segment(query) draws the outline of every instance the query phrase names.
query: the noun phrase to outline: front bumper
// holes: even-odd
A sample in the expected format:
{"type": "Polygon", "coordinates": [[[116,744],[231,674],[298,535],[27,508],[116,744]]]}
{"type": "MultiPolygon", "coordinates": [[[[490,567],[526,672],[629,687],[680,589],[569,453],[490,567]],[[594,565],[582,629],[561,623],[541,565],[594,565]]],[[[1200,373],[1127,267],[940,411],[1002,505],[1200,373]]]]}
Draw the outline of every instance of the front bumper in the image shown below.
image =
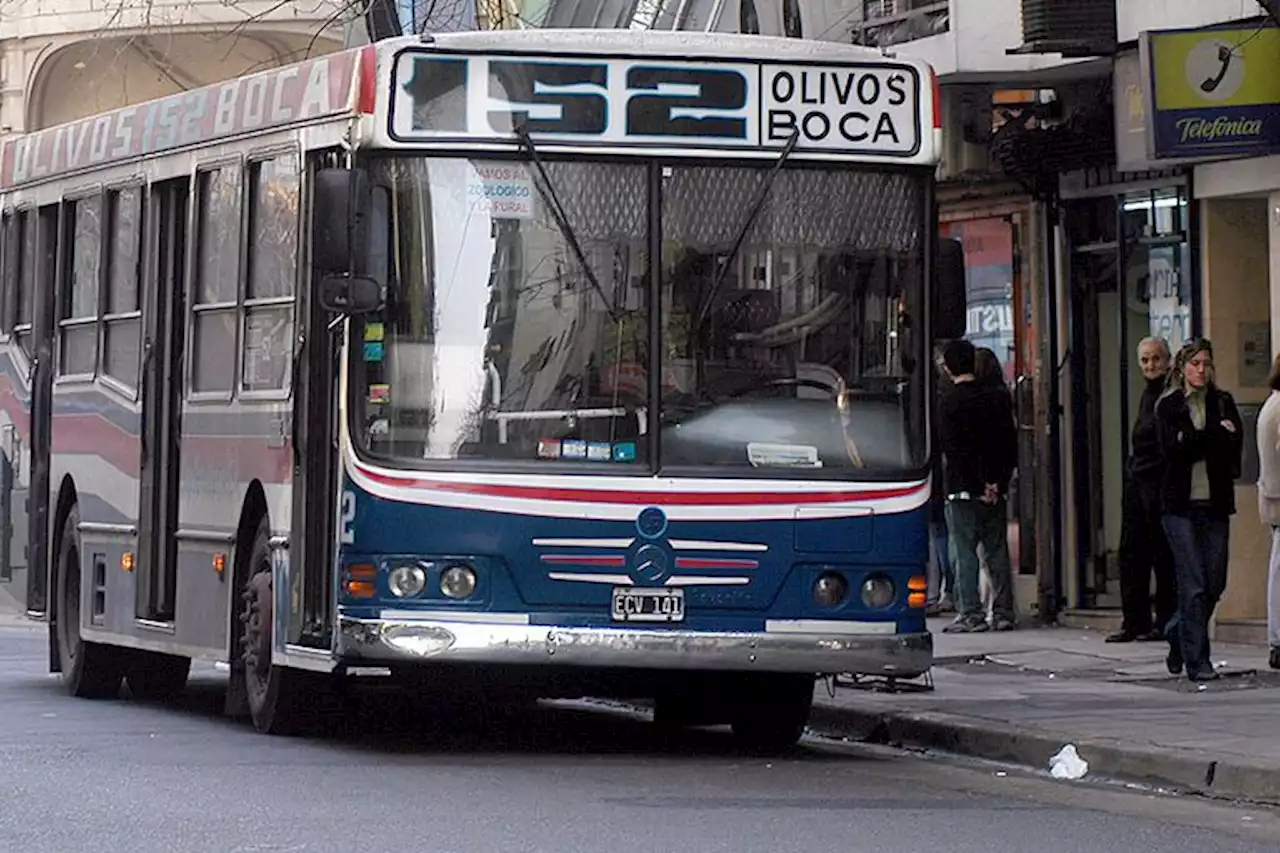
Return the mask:
{"type": "Polygon", "coordinates": [[[565,628],[516,623],[430,619],[362,619],[344,616],[339,621],[338,655],[350,663],[449,663],[563,665],[602,668],[819,673],[852,673],[910,678],[927,672],[932,665],[933,641],[930,633],[859,635],[811,633],[718,633],[657,629],[609,628],[565,628]]]}

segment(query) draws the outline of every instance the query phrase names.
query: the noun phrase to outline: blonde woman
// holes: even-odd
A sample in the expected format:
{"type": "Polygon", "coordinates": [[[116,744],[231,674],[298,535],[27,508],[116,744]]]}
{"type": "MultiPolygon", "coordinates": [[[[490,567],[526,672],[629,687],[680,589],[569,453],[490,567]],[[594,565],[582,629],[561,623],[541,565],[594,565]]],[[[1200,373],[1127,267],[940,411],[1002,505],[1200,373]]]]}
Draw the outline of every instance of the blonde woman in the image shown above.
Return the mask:
{"type": "Polygon", "coordinates": [[[1280,354],[1277,354],[1269,380],[1271,394],[1259,413],[1257,425],[1257,445],[1259,457],[1259,473],[1258,488],[1259,510],[1263,523],[1271,525],[1271,543],[1268,588],[1268,641],[1270,649],[1269,663],[1271,668],[1280,670],[1280,354]]]}
{"type": "Polygon", "coordinates": [[[1156,404],[1157,428],[1165,464],[1161,488],[1162,525],[1174,556],[1177,593],[1177,613],[1170,625],[1168,668],[1174,675],[1184,668],[1192,682],[1217,679],[1209,654],[1208,623],[1227,583],[1229,519],[1235,513],[1234,482],[1241,472],[1242,423],[1233,397],[1214,383],[1212,344],[1206,339],[1195,339],[1184,346],[1177,354],[1167,390],[1156,404]]]}

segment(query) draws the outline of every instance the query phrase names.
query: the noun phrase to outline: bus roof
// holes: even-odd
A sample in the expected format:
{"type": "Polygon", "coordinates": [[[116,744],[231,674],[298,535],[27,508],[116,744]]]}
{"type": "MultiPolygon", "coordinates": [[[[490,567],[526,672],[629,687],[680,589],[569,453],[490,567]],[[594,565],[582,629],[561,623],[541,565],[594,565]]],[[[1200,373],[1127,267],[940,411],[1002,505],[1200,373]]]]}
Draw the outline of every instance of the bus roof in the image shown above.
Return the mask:
{"type": "MultiPolygon", "coordinates": [[[[916,111],[931,105],[936,114],[936,97],[926,82],[932,71],[922,62],[889,57],[874,49],[829,42],[731,34],[630,30],[482,30],[478,31],[397,38],[304,61],[102,113],[4,140],[0,159],[0,190],[52,179],[108,165],[327,119],[378,113],[374,144],[387,146],[434,141],[430,136],[407,138],[394,132],[397,97],[406,84],[395,76],[399,57],[450,54],[527,55],[532,59],[599,56],[675,66],[708,62],[743,68],[745,63],[806,66],[882,66],[913,71],[916,93],[911,105],[916,111]]],[[[931,145],[923,155],[918,142],[909,157],[927,160],[934,153],[931,145]]],[[[600,143],[624,147],[635,140],[601,137],[600,143]]],[[[668,147],[691,140],[678,138],[665,141],[668,147]]],[[[842,95],[851,97],[848,81],[842,95]]],[[[510,129],[499,135],[511,141],[510,129]]],[[[764,90],[763,75],[755,85],[764,90]]]]}

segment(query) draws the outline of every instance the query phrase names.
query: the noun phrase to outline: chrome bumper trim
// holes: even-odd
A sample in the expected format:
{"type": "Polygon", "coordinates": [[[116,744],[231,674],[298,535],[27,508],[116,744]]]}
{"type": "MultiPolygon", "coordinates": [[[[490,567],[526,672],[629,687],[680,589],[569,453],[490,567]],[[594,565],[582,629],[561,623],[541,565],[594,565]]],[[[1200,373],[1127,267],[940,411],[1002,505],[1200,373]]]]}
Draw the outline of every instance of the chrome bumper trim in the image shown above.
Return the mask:
{"type": "Polygon", "coordinates": [[[659,669],[834,673],[853,673],[911,678],[928,671],[932,665],[933,641],[931,633],[900,635],[859,635],[811,633],[713,633],[662,629],[606,628],[569,628],[501,623],[340,617],[337,653],[342,660],[362,662],[532,664],[659,669]]]}

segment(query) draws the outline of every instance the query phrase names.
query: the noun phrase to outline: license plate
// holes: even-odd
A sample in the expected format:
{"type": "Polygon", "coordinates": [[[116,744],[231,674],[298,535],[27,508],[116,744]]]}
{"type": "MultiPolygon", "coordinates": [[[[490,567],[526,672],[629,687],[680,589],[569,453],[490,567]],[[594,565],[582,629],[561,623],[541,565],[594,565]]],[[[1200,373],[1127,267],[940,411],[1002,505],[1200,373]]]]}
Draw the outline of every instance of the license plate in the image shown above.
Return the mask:
{"type": "Polygon", "coordinates": [[[622,587],[613,589],[611,610],[613,620],[618,621],[647,622],[679,622],[684,620],[684,604],[683,589],[642,589],[622,587]]]}

